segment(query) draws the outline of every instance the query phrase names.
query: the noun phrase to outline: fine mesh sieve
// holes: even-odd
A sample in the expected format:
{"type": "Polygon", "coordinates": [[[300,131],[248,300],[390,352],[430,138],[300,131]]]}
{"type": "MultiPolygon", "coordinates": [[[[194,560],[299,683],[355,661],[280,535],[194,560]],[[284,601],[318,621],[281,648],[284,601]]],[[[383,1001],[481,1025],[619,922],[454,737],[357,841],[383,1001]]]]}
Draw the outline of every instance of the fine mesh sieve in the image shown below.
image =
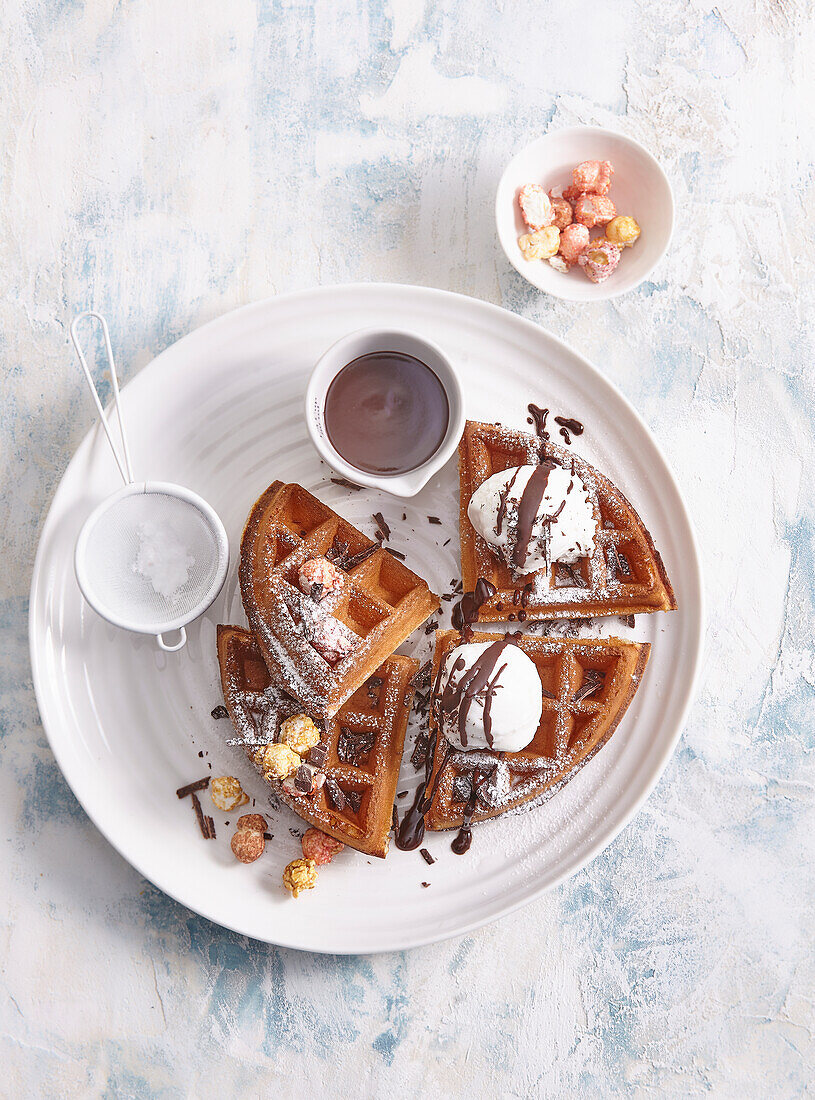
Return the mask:
{"type": "Polygon", "coordinates": [[[125,485],[97,507],[84,524],[75,548],[75,571],[82,594],[95,611],[114,625],[136,632],[154,634],[161,648],[171,653],[183,647],[187,638],[184,626],[200,615],[216,599],[227,574],[229,555],[227,535],[217,514],[201,497],[185,487],[163,482],[134,482],[122,419],[117,380],[107,326],[101,315],[91,312],[78,315],[71,327],[72,339],[125,485]],[[76,334],[76,326],[83,317],[95,317],[102,325],[122,443],[122,455],[118,453],[76,334]],[[179,629],[180,640],[171,646],[163,640],[163,633],[179,629]]]}

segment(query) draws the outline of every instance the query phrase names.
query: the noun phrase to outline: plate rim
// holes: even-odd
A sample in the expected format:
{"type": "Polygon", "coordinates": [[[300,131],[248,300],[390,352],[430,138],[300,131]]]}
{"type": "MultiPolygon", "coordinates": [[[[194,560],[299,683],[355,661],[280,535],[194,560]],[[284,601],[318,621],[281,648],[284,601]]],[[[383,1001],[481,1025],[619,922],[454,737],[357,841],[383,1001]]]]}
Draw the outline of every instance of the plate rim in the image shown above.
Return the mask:
{"type": "Polygon", "coordinates": [[[372,955],[421,947],[469,934],[525,907],[579,872],[607,848],[638,813],[661,778],[681,736],[698,690],[705,639],[705,596],[700,551],[695,529],[682,490],[657,438],[624,393],[584,355],[545,327],[503,306],[462,293],[413,284],[365,281],[322,285],[271,295],[233,308],[192,329],[163,348],[122,387],[122,392],[154,370],[161,358],[185,340],[232,321],[238,316],[262,311],[272,304],[322,296],[327,294],[411,292],[425,297],[453,299],[465,307],[482,309],[526,330],[530,336],[544,335],[565,352],[579,360],[590,382],[609,389],[646,433],[659,456],[677,498],[689,539],[690,558],[687,563],[696,585],[698,600],[682,609],[695,614],[695,651],[692,656],[692,667],[670,739],[663,746],[638,796],[620,819],[589,844],[573,864],[542,885],[532,882],[525,895],[506,905],[500,912],[469,920],[438,934],[421,934],[382,946],[344,948],[303,945],[283,936],[263,936],[213,914],[209,906],[181,898],[172,887],[147,872],[140,857],[131,856],[128,845],[117,842],[80,795],[73,776],[69,775],[50,731],[45,711],[42,661],[38,645],[48,644],[39,635],[40,588],[44,586],[43,566],[50,529],[56,521],[54,506],[72,463],[92,447],[97,425],[93,422],[67,464],[52,495],[38,539],[29,592],[28,633],[32,680],[40,719],[51,750],[65,780],[88,818],[112,847],[136,872],[179,904],[219,926],[256,941],[289,949],[336,955],[372,955]]]}

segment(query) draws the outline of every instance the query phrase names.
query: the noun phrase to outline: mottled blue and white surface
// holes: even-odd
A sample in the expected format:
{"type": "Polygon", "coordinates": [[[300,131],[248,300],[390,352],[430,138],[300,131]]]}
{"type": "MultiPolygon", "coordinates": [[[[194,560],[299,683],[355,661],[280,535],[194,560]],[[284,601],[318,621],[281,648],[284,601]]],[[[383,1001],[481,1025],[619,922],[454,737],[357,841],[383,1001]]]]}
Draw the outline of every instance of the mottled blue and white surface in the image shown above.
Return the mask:
{"type": "Polygon", "coordinates": [[[797,1097],[808,1090],[815,1054],[814,843],[813,412],[813,25],[806,0],[563,3],[407,0],[8,0],[0,6],[0,353],[3,383],[0,405],[0,624],[0,813],[3,817],[0,1092],[4,1096],[208,1097],[333,1095],[797,1097]],[[38,719],[27,654],[27,593],[39,529],[60,476],[92,419],[66,340],[70,316],[91,304],[109,316],[125,378],[189,329],[241,303],[291,289],[358,279],[415,282],[474,294],[538,320],[600,364],[641,410],[667,452],[695,516],[706,572],[710,624],[701,692],[678,750],[647,806],[600,859],[552,894],[492,927],[431,949],[365,959],[316,957],[257,945],[194,916],[141,879],[95,831],[61,777],[38,719]],[[618,301],[576,308],[538,296],[505,262],[494,235],[491,198],[502,167],[516,149],[547,128],[580,122],[618,125],[646,143],[670,174],[679,207],[675,245],[650,282],[618,301]]]}

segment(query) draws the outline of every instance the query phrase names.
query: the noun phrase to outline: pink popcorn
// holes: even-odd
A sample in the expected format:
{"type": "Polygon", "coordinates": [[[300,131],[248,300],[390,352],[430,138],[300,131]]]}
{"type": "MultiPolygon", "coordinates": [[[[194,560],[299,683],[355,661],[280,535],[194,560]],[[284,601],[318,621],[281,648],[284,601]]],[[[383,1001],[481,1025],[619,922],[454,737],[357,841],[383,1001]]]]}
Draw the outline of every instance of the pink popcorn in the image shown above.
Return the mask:
{"type": "Polygon", "coordinates": [[[595,283],[601,283],[611,275],[619,262],[620,256],[620,249],[614,244],[603,238],[599,238],[588,245],[578,257],[578,262],[590,280],[595,283]]]}
{"type": "Polygon", "coordinates": [[[573,185],[578,193],[592,193],[602,195],[606,195],[611,185],[614,168],[609,161],[588,160],[578,164],[573,170],[573,185]]]}
{"type": "Polygon", "coordinates": [[[319,601],[332,592],[341,588],[344,582],[344,576],[338,567],[324,557],[317,557],[304,562],[299,569],[298,582],[301,591],[319,601]]]}
{"type": "Polygon", "coordinates": [[[302,838],[302,848],[304,858],[309,859],[319,866],[329,864],[333,857],[341,852],[345,848],[343,843],[315,828],[311,827],[305,833],[302,838]]]}
{"type": "Polygon", "coordinates": [[[553,219],[552,225],[561,230],[573,222],[573,213],[571,204],[566,198],[554,196],[550,190],[549,196],[552,207],[553,219]]]}
{"type": "Polygon", "coordinates": [[[529,227],[534,230],[546,227],[552,224],[552,205],[546,192],[542,186],[537,184],[527,184],[519,190],[518,201],[524,220],[529,227]]]}
{"type": "Polygon", "coordinates": [[[560,234],[560,254],[567,263],[571,265],[577,262],[579,256],[589,243],[590,237],[589,230],[583,225],[576,223],[571,223],[560,234]]]}
{"type": "Polygon", "coordinates": [[[337,664],[353,650],[360,640],[358,635],[338,619],[327,613],[317,604],[305,599],[300,609],[302,617],[302,626],[304,635],[318,653],[331,665],[337,664]]]}
{"type": "Polygon", "coordinates": [[[573,210],[574,221],[579,223],[590,229],[598,226],[602,227],[609,223],[616,215],[616,208],[612,200],[606,196],[592,193],[588,193],[580,196],[575,202],[573,210]]]}

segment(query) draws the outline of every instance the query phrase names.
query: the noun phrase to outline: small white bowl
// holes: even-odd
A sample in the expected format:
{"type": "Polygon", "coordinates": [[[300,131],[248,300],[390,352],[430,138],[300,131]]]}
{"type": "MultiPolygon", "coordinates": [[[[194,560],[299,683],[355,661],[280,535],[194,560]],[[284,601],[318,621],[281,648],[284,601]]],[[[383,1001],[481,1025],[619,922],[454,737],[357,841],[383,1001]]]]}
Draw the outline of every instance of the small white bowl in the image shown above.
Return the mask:
{"type": "Polygon", "coordinates": [[[406,498],[415,496],[431,478],[454,455],[463,432],[466,418],[462,387],[455,369],[439,347],[422,337],[405,331],[393,330],[366,329],[357,331],[342,338],[329,348],[317,362],[308,383],[305,402],[305,419],[312,442],[324,461],[343,477],[356,484],[380,489],[396,496],[406,498]],[[415,469],[402,474],[389,475],[367,473],[346,462],[330,442],[324,420],[325,399],[331,382],[344,367],[360,356],[382,351],[399,352],[414,356],[434,372],[444,387],[449,406],[449,419],[447,431],[440,446],[430,459],[415,469]]]}
{"type": "Polygon", "coordinates": [[[636,287],[647,278],[668,249],[674,226],[674,203],[670,184],[660,165],[642,145],[627,136],[599,127],[582,126],[552,131],[530,143],[510,161],[499,182],[496,198],[496,225],[502,248],[513,267],[532,285],[560,299],[574,301],[598,301],[618,296],[636,287]],[[610,160],[615,169],[609,196],[614,201],[618,214],[634,216],[642,229],[641,237],[633,247],[624,249],[617,270],[603,283],[593,284],[577,266],[566,273],[559,272],[545,260],[526,261],[518,245],[518,238],[529,230],[523,221],[517,199],[520,188],[527,183],[539,183],[548,191],[554,188],[564,189],[572,183],[572,169],[584,160],[610,160]]]}

